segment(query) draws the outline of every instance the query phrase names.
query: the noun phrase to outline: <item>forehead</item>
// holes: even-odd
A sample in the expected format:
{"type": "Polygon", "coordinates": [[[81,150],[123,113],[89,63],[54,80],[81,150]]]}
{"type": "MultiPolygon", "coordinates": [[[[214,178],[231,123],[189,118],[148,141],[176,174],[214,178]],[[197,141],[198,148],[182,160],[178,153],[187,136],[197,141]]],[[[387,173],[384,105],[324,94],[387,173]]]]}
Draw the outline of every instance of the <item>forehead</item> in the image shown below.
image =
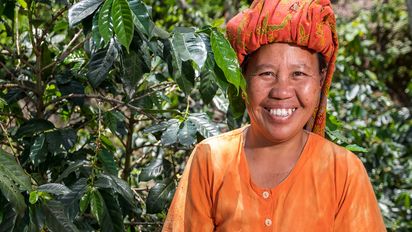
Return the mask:
{"type": "Polygon", "coordinates": [[[279,65],[283,64],[292,65],[303,65],[311,67],[317,67],[318,63],[317,57],[316,53],[305,48],[299,46],[293,45],[286,43],[272,43],[261,47],[250,55],[247,62],[249,67],[252,65],[257,66],[263,64],[279,65]]]}

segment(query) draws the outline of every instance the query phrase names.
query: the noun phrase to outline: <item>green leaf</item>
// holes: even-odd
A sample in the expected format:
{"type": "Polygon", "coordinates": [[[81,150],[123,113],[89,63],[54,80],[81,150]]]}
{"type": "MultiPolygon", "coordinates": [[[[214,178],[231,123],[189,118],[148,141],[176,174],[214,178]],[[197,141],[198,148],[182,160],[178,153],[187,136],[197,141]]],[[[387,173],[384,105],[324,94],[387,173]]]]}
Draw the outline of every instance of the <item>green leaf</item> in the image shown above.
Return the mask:
{"type": "Polygon", "coordinates": [[[66,207],[70,216],[70,218],[74,218],[78,213],[80,208],[79,206],[79,202],[82,197],[85,193],[88,187],[86,178],[80,178],[70,187],[71,191],[70,193],[62,196],[60,198],[61,203],[66,207]]]}
{"type": "Polygon", "coordinates": [[[124,62],[123,67],[124,71],[124,75],[121,76],[121,79],[124,84],[126,89],[128,92],[129,96],[131,96],[135,93],[137,84],[142,78],[144,73],[150,72],[149,68],[146,64],[143,59],[142,54],[139,55],[139,54],[132,50],[127,54],[124,54],[124,62]]]}
{"type": "Polygon", "coordinates": [[[90,166],[90,163],[88,161],[84,160],[78,160],[78,161],[71,163],[60,175],[56,180],[56,182],[60,182],[61,181],[73,172],[78,170],[80,168],[86,166],[90,166]]]}
{"type": "Polygon", "coordinates": [[[147,166],[143,168],[139,176],[139,180],[142,181],[148,181],[153,179],[161,175],[164,169],[163,162],[163,156],[161,155],[160,154],[157,158],[152,160],[147,166]]]}
{"type": "Polygon", "coordinates": [[[150,190],[146,201],[146,205],[147,213],[151,214],[158,213],[159,213],[168,206],[173,197],[175,191],[176,185],[173,179],[171,178],[158,183],[153,187],[150,190]]]}
{"type": "Polygon", "coordinates": [[[45,145],[45,137],[47,137],[43,134],[40,134],[35,140],[30,149],[30,154],[29,156],[34,165],[37,166],[46,160],[47,152],[44,145],[45,145]]]}
{"type": "Polygon", "coordinates": [[[71,28],[73,26],[80,22],[88,16],[90,15],[102,4],[103,0],[81,0],[81,1],[73,5],[69,10],[68,14],[69,24],[71,28]]]}
{"type": "Polygon", "coordinates": [[[98,190],[99,189],[94,189],[90,194],[90,200],[91,212],[92,214],[97,220],[100,225],[102,224],[104,215],[106,213],[105,210],[106,207],[105,207],[103,198],[98,190]]]}
{"type": "Polygon", "coordinates": [[[76,143],[77,135],[75,130],[71,128],[65,128],[67,129],[63,129],[59,130],[61,135],[62,135],[63,139],[63,145],[66,150],[68,150],[72,148],[75,144],[76,143]]]}
{"type": "Polygon", "coordinates": [[[196,132],[197,132],[195,124],[190,120],[186,120],[183,124],[183,127],[179,130],[178,137],[179,143],[185,146],[190,146],[196,142],[196,132]]]}
{"type": "Polygon", "coordinates": [[[126,0],[113,0],[112,11],[112,17],[114,30],[116,37],[118,40],[120,44],[122,44],[129,52],[129,47],[131,42],[133,38],[134,27],[132,15],[131,11],[128,4],[126,0]]]}
{"type": "Polygon", "coordinates": [[[111,9],[113,1],[114,0],[106,0],[100,10],[99,15],[98,22],[98,26],[100,34],[106,43],[109,43],[113,35],[112,23],[111,16],[111,9]]]}
{"type": "Polygon", "coordinates": [[[113,154],[112,154],[108,151],[104,149],[99,151],[98,156],[99,161],[102,163],[103,169],[103,170],[109,174],[113,175],[117,175],[118,171],[116,165],[113,154]]]}
{"type": "Polygon", "coordinates": [[[3,171],[1,165],[0,168],[0,190],[4,197],[12,204],[13,208],[19,215],[23,215],[25,211],[26,207],[25,201],[24,198],[19,189],[13,182],[12,177],[9,177],[4,174],[4,169],[3,171]]]}
{"type": "Polygon", "coordinates": [[[181,73],[175,76],[174,77],[174,78],[176,82],[179,86],[182,91],[187,95],[189,95],[191,92],[194,86],[195,72],[192,65],[190,61],[183,61],[181,67],[181,73]]]}
{"type": "Polygon", "coordinates": [[[200,84],[200,88],[199,88],[201,96],[205,104],[209,104],[212,100],[216,93],[218,89],[218,86],[215,81],[216,78],[214,73],[213,70],[208,70],[204,72],[203,72],[200,77],[201,79],[200,84]]]}
{"type": "Polygon", "coordinates": [[[242,75],[239,67],[236,54],[230,44],[222,34],[216,30],[212,30],[211,35],[211,44],[215,60],[219,68],[223,71],[226,78],[228,82],[234,85],[237,91],[239,91],[239,88],[246,93],[246,84],[245,80],[242,75]]]}
{"type": "Polygon", "coordinates": [[[358,152],[367,153],[368,151],[369,150],[365,148],[355,144],[352,144],[345,146],[345,148],[353,152],[358,152]]]}
{"type": "Polygon", "coordinates": [[[34,204],[37,203],[38,199],[39,199],[39,195],[37,191],[33,191],[31,192],[30,192],[29,196],[29,200],[30,204],[34,204]]]}
{"type": "Polygon", "coordinates": [[[111,194],[106,191],[101,191],[101,194],[104,200],[105,206],[106,207],[105,212],[103,219],[104,219],[101,225],[101,228],[102,232],[106,232],[119,231],[119,232],[124,231],[123,215],[121,209],[121,207],[117,198],[111,194]]]}
{"type": "Polygon", "coordinates": [[[27,136],[31,137],[32,136],[37,133],[42,132],[48,130],[50,130],[54,128],[54,126],[50,121],[42,119],[31,119],[31,120],[24,122],[19,128],[16,133],[16,137],[19,138],[21,138],[27,136]]]}
{"type": "Polygon", "coordinates": [[[133,21],[136,26],[139,30],[144,32],[146,36],[151,37],[153,29],[155,28],[155,26],[144,3],[140,0],[129,0],[128,2],[131,10],[133,14],[133,21]]]}
{"type": "Polygon", "coordinates": [[[207,138],[218,135],[219,133],[217,126],[212,123],[206,113],[192,113],[188,118],[188,120],[192,121],[195,125],[197,129],[198,132],[205,138],[207,138]]]}
{"type": "Polygon", "coordinates": [[[37,188],[37,191],[45,192],[57,195],[63,195],[70,194],[72,191],[66,186],[62,184],[54,183],[48,183],[42,185],[37,188]]]}
{"type": "Polygon", "coordinates": [[[83,214],[85,212],[89,205],[91,200],[91,192],[87,192],[81,197],[79,207],[80,205],[80,214],[83,214]]]}
{"type": "Polygon", "coordinates": [[[207,53],[206,46],[202,39],[194,31],[182,32],[177,31],[174,35],[172,42],[182,61],[187,61],[191,60],[195,62],[200,69],[202,68],[205,62],[207,57],[207,53]]]}
{"type": "Polygon", "coordinates": [[[0,110],[4,110],[4,108],[7,104],[7,100],[6,102],[3,98],[0,97],[0,110]]]}
{"type": "Polygon", "coordinates": [[[4,205],[2,205],[2,211],[5,213],[1,216],[3,216],[0,224],[0,230],[1,232],[5,232],[14,231],[15,226],[17,217],[18,216],[15,211],[14,211],[11,203],[7,203],[4,205]]]}
{"type": "Polygon", "coordinates": [[[91,58],[88,67],[89,67],[88,74],[88,79],[91,85],[95,88],[99,86],[105,79],[109,71],[118,55],[118,51],[115,45],[115,43],[113,39],[112,39],[107,48],[101,49],[94,53],[91,58]]]}
{"type": "Polygon", "coordinates": [[[133,193],[131,190],[130,186],[125,181],[121,179],[116,176],[103,174],[99,174],[96,181],[94,182],[95,187],[106,189],[111,189],[119,194],[128,202],[130,206],[135,206],[135,203],[133,193]]]}
{"type": "Polygon", "coordinates": [[[0,149],[0,175],[6,178],[16,184],[12,184],[15,185],[21,190],[24,191],[30,191],[32,188],[31,184],[30,177],[26,175],[26,174],[22,167],[18,164],[13,156],[0,149]]]}
{"type": "Polygon", "coordinates": [[[144,129],[144,133],[154,133],[165,130],[166,129],[170,127],[171,125],[179,123],[179,120],[175,119],[169,119],[171,120],[161,122],[148,128],[146,128],[144,129]]]}
{"type": "Polygon", "coordinates": [[[171,124],[163,133],[161,137],[161,141],[163,145],[169,145],[173,144],[177,142],[177,137],[179,129],[180,123],[174,123],[176,124],[171,124]]]}
{"type": "Polygon", "coordinates": [[[46,217],[45,222],[46,226],[52,231],[66,232],[67,231],[75,232],[79,231],[77,228],[69,218],[65,210],[65,206],[59,202],[54,200],[52,200],[45,203],[42,206],[42,208],[46,217]]]}
{"type": "Polygon", "coordinates": [[[229,110],[232,116],[236,119],[242,118],[245,112],[246,108],[245,102],[238,92],[236,92],[235,88],[231,85],[229,87],[227,92],[229,100],[229,110]]]}

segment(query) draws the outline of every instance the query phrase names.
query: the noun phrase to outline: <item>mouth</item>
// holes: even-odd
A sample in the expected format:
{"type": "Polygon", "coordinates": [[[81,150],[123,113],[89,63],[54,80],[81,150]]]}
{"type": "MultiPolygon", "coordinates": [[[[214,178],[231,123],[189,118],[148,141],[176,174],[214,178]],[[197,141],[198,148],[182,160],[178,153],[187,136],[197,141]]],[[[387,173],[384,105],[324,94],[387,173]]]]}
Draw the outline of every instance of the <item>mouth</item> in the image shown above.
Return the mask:
{"type": "Polygon", "coordinates": [[[296,108],[266,108],[265,106],[265,110],[273,117],[277,118],[281,118],[286,119],[293,115],[293,113],[298,109],[296,108]]]}

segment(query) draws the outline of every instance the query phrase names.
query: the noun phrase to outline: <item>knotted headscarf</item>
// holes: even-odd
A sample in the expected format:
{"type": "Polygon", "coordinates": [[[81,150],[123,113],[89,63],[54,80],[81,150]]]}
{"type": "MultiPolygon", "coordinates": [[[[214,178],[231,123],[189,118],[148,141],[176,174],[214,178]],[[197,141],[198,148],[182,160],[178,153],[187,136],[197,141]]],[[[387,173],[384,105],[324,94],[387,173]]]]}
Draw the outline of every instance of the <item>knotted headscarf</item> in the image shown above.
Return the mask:
{"type": "Polygon", "coordinates": [[[325,80],[322,87],[319,104],[311,118],[306,125],[306,129],[323,136],[326,122],[326,111],[327,95],[333,75],[338,48],[338,39],[336,29],[336,20],[329,0],[255,0],[250,7],[250,8],[240,13],[230,20],[227,25],[227,32],[228,38],[237,55],[239,63],[242,64],[246,56],[254,52],[264,45],[277,42],[290,43],[307,48],[320,53],[324,56],[328,64],[328,68],[325,80]]]}

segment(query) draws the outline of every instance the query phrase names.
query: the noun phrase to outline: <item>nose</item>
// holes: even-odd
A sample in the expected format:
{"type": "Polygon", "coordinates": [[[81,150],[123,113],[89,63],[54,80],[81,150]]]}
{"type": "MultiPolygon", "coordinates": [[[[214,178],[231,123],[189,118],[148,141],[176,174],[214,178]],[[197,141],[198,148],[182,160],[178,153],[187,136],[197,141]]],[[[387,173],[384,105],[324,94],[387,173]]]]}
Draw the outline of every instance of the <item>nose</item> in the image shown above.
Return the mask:
{"type": "Polygon", "coordinates": [[[287,99],[293,97],[294,92],[293,85],[288,77],[289,76],[278,76],[274,82],[272,83],[272,87],[269,93],[269,97],[275,99],[281,100],[283,99],[287,99]]]}

